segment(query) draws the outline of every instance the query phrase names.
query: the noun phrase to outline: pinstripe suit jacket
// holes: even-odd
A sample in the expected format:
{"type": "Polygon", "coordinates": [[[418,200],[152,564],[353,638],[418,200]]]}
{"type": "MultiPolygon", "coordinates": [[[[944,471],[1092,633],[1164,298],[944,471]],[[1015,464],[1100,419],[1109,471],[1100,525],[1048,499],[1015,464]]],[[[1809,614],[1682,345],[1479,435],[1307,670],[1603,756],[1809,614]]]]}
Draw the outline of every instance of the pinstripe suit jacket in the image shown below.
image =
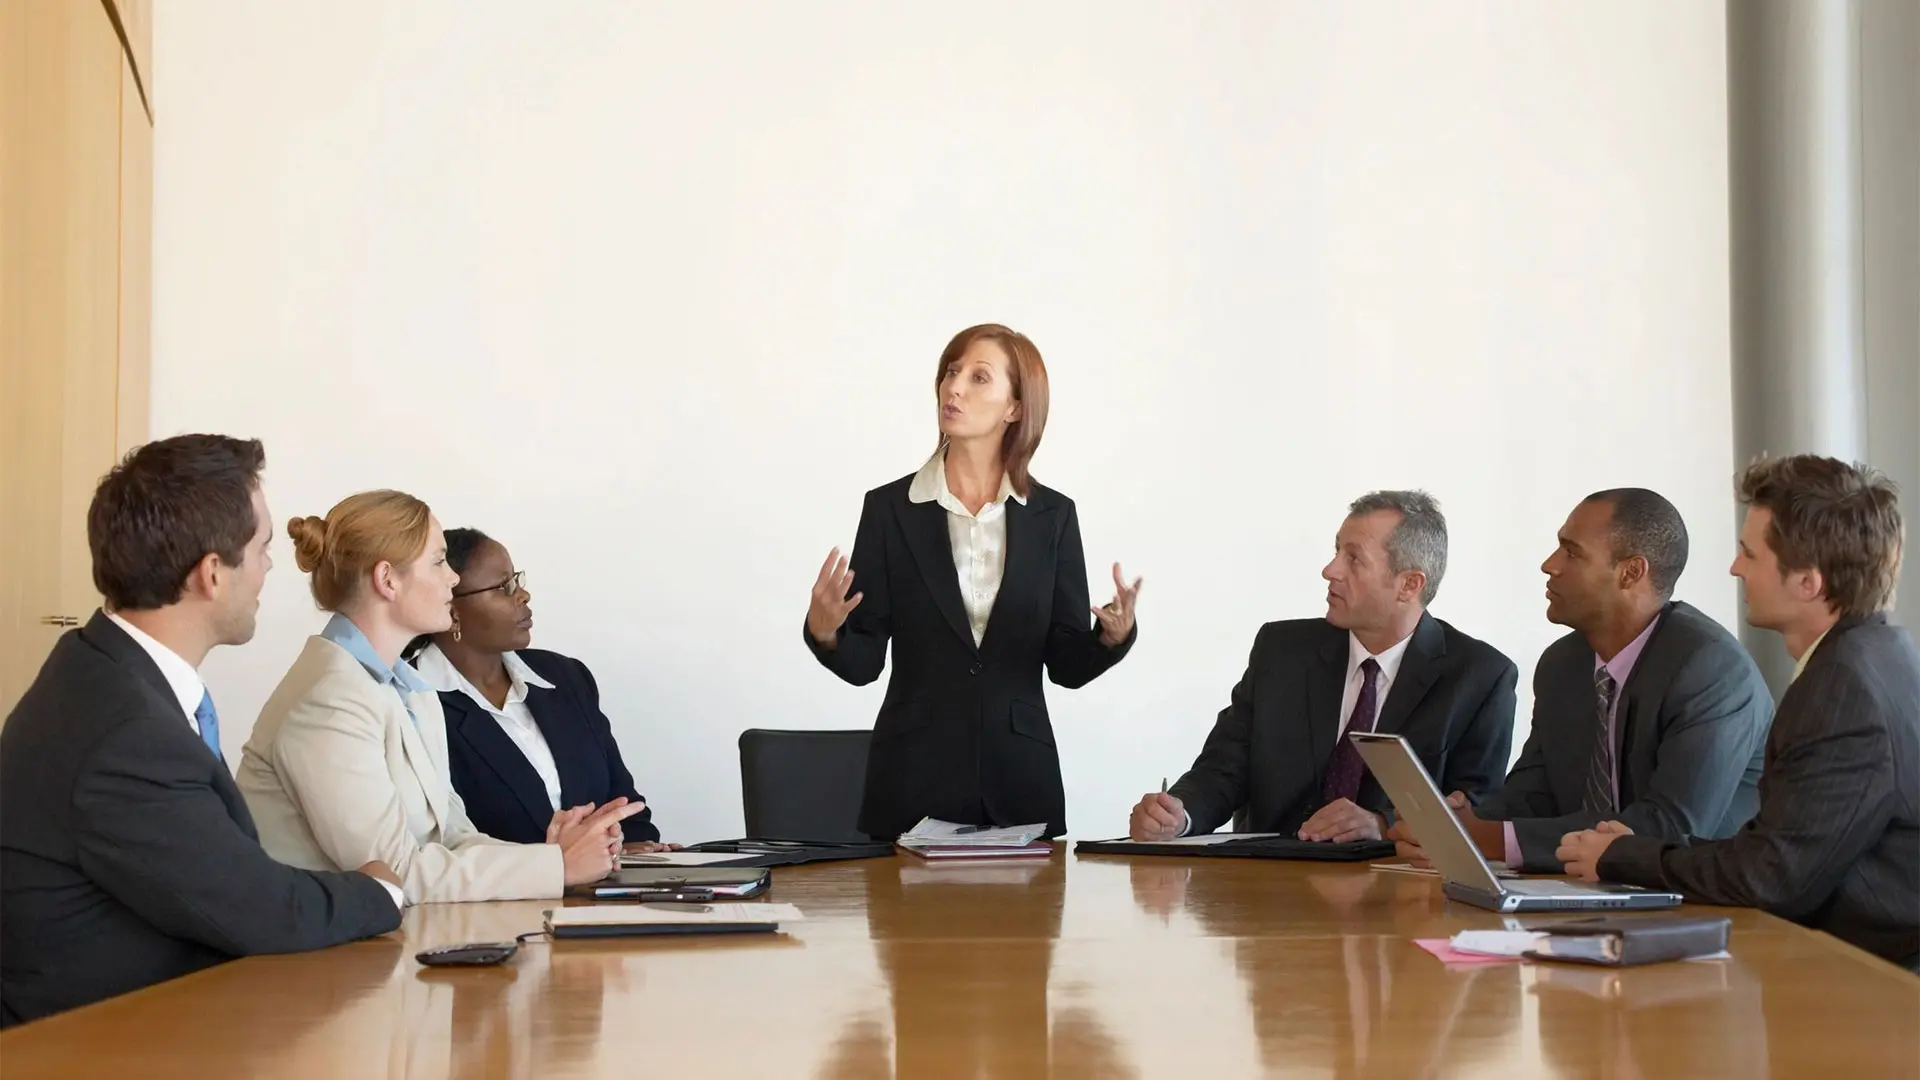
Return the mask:
{"type": "Polygon", "coordinates": [[[1889,625],[1883,614],[1861,619],[1843,619],[1828,632],[1780,703],[1767,744],[1756,817],[1729,839],[1672,842],[1638,835],[1617,838],[1602,856],[1597,871],[1606,880],[1673,889],[1695,902],[1756,907],[1834,935],[1882,957],[1920,971],[1920,654],[1906,630],[1889,625]]]}

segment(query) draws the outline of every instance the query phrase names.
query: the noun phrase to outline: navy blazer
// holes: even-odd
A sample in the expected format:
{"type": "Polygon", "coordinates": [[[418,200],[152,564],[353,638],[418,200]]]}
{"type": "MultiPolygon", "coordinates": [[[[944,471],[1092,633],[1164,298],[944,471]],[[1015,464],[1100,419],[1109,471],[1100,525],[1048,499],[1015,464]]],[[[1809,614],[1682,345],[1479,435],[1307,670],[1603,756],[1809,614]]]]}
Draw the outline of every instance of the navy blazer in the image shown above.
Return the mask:
{"type": "MultiPolygon", "coordinates": [[[[445,717],[451,781],[476,829],[498,839],[521,843],[542,843],[554,812],[541,777],[496,719],[461,691],[439,693],[445,717]]],[[[554,756],[561,784],[562,808],[591,803],[600,806],[617,797],[641,800],[611,732],[610,722],[600,709],[597,686],[588,668],[579,661],[550,651],[527,649],[516,653],[532,670],[555,686],[551,690],[529,685],[526,703],[554,756]]],[[[660,838],[649,808],[622,823],[626,842],[656,841],[660,838]]]]}

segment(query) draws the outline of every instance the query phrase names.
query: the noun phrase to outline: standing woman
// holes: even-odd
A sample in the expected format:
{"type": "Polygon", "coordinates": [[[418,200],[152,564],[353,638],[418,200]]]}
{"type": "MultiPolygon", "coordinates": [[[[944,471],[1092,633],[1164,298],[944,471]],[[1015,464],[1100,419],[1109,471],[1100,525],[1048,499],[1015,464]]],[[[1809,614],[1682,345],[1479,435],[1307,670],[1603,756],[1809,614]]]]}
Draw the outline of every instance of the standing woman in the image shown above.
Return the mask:
{"type": "Polygon", "coordinates": [[[944,348],[936,375],[940,446],[918,472],[866,493],[850,564],[836,549],[828,555],[813,588],[805,629],[806,644],[821,663],[847,682],[863,686],[880,676],[891,639],[894,669],[874,729],[858,827],[874,837],[897,837],[924,816],[979,826],[1046,822],[1049,837],[1066,833],[1062,777],[1041,676],[1069,689],[1083,686],[1123,658],[1136,639],[1134,608],[1141,582],[1127,586],[1114,564],[1115,598],[1091,613],[1077,514],[1072,500],[1031,480],[1028,466],[1040,441],[1048,411],[1048,380],[1042,358],[1030,339],[1002,325],[984,324],[961,331],[944,348]]]}

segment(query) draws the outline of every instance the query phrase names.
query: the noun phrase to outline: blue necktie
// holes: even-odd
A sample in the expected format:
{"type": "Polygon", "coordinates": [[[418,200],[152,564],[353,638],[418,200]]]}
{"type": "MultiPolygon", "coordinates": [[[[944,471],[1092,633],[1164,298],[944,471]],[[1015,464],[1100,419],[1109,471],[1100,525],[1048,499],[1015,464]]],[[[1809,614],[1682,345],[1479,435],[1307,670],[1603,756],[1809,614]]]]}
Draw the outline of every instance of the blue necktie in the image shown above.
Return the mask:
{"type": "Polygon", "coordinates": [[[217,715],[209,692],[206,692],[194,714],[202,739],[220,761],[224,761],[221,750],[217,715]]]}

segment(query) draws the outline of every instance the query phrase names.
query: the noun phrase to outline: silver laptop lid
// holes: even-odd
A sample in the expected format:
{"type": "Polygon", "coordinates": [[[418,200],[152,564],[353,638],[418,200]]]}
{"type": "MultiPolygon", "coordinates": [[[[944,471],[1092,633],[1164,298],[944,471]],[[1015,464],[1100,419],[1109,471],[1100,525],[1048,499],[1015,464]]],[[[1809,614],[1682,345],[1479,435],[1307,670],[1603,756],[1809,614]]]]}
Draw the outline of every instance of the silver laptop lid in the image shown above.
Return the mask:
{"type": "Polygon", "coordinates": [[[1375,779],[1389,797],[1396,812],[1411,823],[1431,864],[1445,881],[1465,885],[1496,896],[1503,892],[1499,881],[1458,820],[1415,753],[1400,735],[1381,733],[1348,733],[1375,779]]]}

